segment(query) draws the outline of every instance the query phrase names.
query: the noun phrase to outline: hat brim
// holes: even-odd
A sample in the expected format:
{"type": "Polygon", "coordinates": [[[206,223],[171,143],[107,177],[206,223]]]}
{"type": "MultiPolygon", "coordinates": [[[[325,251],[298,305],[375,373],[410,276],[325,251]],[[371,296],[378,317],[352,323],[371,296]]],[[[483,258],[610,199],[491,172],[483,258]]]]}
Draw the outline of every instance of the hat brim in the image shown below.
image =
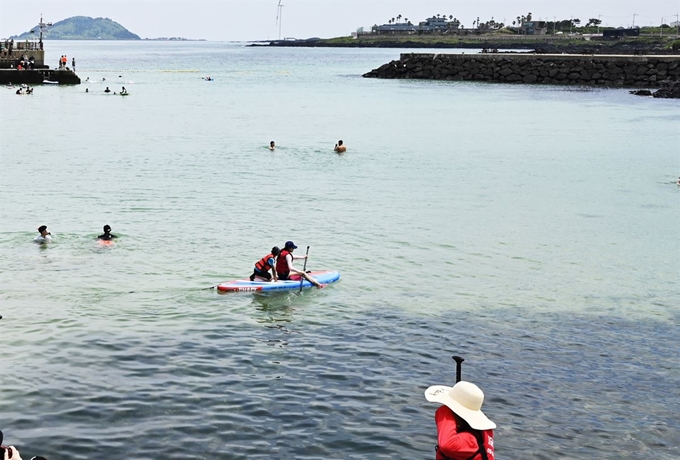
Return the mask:
{"type": "Polygon", "coordinates": [[[441,385],[435,385],[429,387],[425,392],[426,399],[431,402],[437,402],[445,405],[469,424],[471,428],[479,430],[487,430],[496,428],[496,424],[486,417],[481,410],[479,411],[471,410],[463,406],[449,396],[449,392],[453,387],[441,385]]]}

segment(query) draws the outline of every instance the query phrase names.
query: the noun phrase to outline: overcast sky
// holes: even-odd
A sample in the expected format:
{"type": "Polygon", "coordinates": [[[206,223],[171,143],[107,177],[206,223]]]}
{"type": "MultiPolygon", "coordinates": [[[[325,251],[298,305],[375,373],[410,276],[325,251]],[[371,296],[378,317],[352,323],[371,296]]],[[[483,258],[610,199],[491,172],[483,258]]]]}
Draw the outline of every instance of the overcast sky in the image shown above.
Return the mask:
{"type": "MultiPolygon", "coordinates": [[[[282,36],[299,38],[347,36],[359,28],[385,23],[391,18],[401,15],[415,23],[437,14],[457,17],[466,28],[478,17],[483,21],[491,19],[511,23],[514,18],[531,12],[535,19],[559,19],[580,18],[583,24],[590,18],[601,18],[603,25],[628,27],[634,24],[642,26],[659,25],[663,16],[665,23],[674,22],[680,9],[680,0],[573,0],[569,1],[541,0],[516,1],[502,0],[472,0],[465,2],[434,0],[282,0],[282,36]]],[[[279,37],[279,28],[277,24],[278,0],[0,0],[0,39],[28,31],[38,23],[42,12],[45,22],[55,22],[74,16],[106,17],[113,20],[143,38],[169,37],[173,36],[196,39],[240,41],[275,39],[279,37]]]]}

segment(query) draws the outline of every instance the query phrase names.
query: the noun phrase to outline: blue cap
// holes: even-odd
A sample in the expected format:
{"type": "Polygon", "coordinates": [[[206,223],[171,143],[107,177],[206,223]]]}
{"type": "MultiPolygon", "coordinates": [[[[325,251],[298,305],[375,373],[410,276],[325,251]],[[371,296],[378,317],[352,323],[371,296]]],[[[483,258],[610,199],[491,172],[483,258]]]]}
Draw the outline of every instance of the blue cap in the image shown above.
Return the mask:
{"type": "Polygon", "coordinates": [[[289,248],[296,249],[298,248],[294,243],[293,241],[287,241],[285,244],[285,248],[289,248]]]}

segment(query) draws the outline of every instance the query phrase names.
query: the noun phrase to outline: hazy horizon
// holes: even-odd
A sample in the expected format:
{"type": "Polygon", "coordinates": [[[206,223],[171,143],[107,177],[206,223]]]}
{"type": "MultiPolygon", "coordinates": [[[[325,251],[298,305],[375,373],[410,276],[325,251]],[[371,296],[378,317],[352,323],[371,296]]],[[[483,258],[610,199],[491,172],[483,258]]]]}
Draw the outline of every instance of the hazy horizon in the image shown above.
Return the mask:
{"type": "Polygon", "coordinates": [[[389,1],[329,0],[324,2],[307,0],[281,0],[283,7],[277,8],[278,0],[208,0],[160,2],[156,0],[79,0],[37,1],[29,4],[15,0],[0,0],[0,37],[4,38],[24,33],[37,25],[42,13],[44,21],[54,23],[75,16],[103,17],[111,19],[142,38],[177,37],[218,41],[236,41],[263,40],[291,37],[298,38],[347,36],[361,27],[367,29],[376,24],[383,24],[399,15],[416,23],[437,14],[451,15],[459,19],[464,27],[472,27],[472,22],[479,17],[482,22],[492,19],[510,25],[515,17],[531,12],[534,19],[543,20],[578,18],[584,24],[591,18],[600,18],[603,26],[619,27],[660,25],[663,18],[667,24],[677,21],[680,8],[680,0],[652,0],[643,4],[629,0],[615,2],[606,0],[592,1],[576,0],[563,5],[541,0],[534,0],[511,5],[499,0],[490,0],[456,6],[442,0],[427,0],[419,2],[401,0],[389,1]]]}

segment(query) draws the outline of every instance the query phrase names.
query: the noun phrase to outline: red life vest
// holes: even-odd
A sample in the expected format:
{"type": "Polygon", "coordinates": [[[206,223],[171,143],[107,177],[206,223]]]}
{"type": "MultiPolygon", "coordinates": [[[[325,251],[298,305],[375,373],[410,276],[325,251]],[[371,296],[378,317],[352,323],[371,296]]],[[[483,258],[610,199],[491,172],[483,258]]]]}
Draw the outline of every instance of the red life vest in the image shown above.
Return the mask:
{"type": "Polygon", "coordinates": [[[470,456],[456,456],[455,458],[447,456],[440,451],[437,445],[436,449],[436,460],[455,460],[459,458],[467,460],[494,460],[495,456],[493,434],[493,430],[488,430],[482,431],[476,430],[472,433],[477,440],[478,450],[470,456]]]}
{"type": "Polygon", "coordinates": [[[437,426],[437,431],[439,444],[436,448],[436,460],[494,460],[494,447],[493,430],[475,430],[468,427],[461,430],[455,418],[453,411],[446,406],[442,406],[435,412],[435,419],[437,426]]]}
{"type": "Polygon", "coordinates": [[[288,276],[290,272],[286,258],[287,255],[292,254],[286,249],[282,249],[277,259],[276,264],[276,271],[279,276],[286,277],[288,276]]]}
{"type": "Polygon", "coordinates": [[[269,259],[274,258],[276,257],[271,253],[265,256],[257,262],[256,261],[255,267],[258,271],[263,273],[269,271],[271,267],[268,263],[269,259]]]}

